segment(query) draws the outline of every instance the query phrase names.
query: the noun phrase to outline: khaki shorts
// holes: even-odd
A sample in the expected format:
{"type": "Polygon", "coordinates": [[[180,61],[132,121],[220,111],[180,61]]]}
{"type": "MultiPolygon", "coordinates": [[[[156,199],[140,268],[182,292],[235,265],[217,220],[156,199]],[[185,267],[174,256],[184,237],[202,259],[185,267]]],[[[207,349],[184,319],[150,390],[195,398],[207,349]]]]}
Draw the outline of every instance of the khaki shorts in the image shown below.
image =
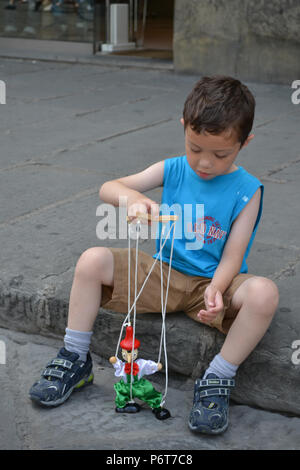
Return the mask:
{"type": "MultiPolygon", "coordinates": [[[[201,323],[197,316],[200,309],[205,309],[204,292],[212,279],[198,276],[190,276],[173,269],[171,271],[168,298],[166,312],[172,312],[183,311],[191,318],[196,321],[201,323]]],[[[125,248],[110,248],[114,257],[114,287],[103,286],[101,306],[122,313],[128,313],[128,250],[125,248]]],[[[158,259],[153,270],[136,304],[136,312],[139,313],[161,312],[161,283],[160,262],[158,259]]],[[[226,335],[238,312],[231,304],[231,300],[235,291],[244,281],[253,276],[252,274],[240,273],[235,277],[230,285],[223,295],[224,308],[209,325],[216,328],[226,335]]],[[[137,286],[137,293],[138,293],[154,261],[153,257],[139,250],[138,259],[137,286]]],[[[131,285],[131,306],[134,298],[135,258],[135,249],[131,249],[131,277],[130,281],[131,285]]],[[[169,265],[163,262],[164,294],[165,296],[169,265]]]]}

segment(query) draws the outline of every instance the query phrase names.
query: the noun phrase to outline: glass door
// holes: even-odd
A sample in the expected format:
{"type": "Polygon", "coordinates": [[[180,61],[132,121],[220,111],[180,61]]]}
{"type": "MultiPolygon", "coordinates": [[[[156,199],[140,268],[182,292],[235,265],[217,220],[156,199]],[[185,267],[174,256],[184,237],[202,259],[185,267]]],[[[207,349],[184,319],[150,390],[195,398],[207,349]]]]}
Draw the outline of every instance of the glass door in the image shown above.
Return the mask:
{"type": "Polygon", "coordinates": [[[93,39],[94,19],[94,0],[0,0],[0,7],[2,11],[0,17],[0,36],[7,37],[65,41],[84,42],[88,42],[92,43],[93,39]]]}

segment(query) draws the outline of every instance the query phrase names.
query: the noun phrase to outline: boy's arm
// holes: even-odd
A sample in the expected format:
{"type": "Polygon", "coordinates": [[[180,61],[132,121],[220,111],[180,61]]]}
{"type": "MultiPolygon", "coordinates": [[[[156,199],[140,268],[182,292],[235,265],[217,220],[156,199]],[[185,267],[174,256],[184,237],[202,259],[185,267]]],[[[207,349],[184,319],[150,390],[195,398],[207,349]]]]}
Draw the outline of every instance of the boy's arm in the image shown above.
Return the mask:
{"type": "Polygon", "coordinates": [[[254,228],[260,206],[261,192],[259,187],[252,198],[234,221],[219,264],[211,281],[205,292],[205,300],[206,310],[200,310],[198,315],[201,320],[206,321],[211,321],[223,308],[223,302],[222,295],[230,285],[234,277],[239,273],[243,258],[254,228]]]}
{"type": "MultiPolygon", "coordinates": [[[[151,209],[151,205],[156,204],[156,203],[142,194],[147,191],[163,185],[164,161],[159,162],[154,164],[142,171],[119,179],[108,181],[102,185],[99,191],[99,195],[102,200],[115,206],[119,206],[120,198],[127,198],[127,207],[136,204],[137,206],[135,212],[139,211],[143,212],[142,207],[137,207],[145,205],[149,213],[151,209]]],[[[159,215],[155,213],[154,215],[159,215]]]]}
{"type": "Polygon", "coordinates": [[[260,205],[261,191],[259,187],[251,199],[237,217],[233,224],[227,241],[225,246],[221,260],[216,270],[211,283],[218,288],[222,294],[229,286],[235,276],[239,273],[245,252],[251,237],[257,218],[260,205]]]}

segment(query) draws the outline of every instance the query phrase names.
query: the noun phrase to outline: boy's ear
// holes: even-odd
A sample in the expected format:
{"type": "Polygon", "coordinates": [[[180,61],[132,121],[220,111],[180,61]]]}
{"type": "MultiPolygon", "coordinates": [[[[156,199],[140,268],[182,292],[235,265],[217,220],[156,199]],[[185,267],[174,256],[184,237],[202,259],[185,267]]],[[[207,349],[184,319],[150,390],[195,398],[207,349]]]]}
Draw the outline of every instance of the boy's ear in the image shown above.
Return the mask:
{"type": "Polygon", "coordinates": [[[254,134],[250,134],[245,141],[241,148],[246,147],[249,143],[254,137],[254,134]]]}
{"type": "Polygon", "coordinates": [[[182,118],[181,117],[180,121],[183,126],[184,126],[184,119],[182,118]]]}

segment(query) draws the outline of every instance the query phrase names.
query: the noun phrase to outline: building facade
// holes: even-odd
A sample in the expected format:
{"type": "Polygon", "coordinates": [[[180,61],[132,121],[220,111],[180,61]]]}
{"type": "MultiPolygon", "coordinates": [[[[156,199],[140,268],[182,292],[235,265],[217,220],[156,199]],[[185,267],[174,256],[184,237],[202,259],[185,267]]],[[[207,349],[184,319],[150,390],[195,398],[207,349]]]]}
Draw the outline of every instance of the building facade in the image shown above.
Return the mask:
{"type": "Polygon", "coordinates": [[[201,74],[229,74],[247,81],[282,83],[287,83],[300,78],[300,0],[121,0],[117,1],[103,0],[0,0],[1,13],[0,18],[0,48],[2,52],[1,43],[8,47],[14,47],[17,39],[22,41],[22,47],[32,43],[33,39],[41,43],[49,41],[54,50],[58,43],[73,44],[73,50],[83,50],[80,45],[85,45],[87,54],[103,54],[104,45],[111,42],[112,28],[119,28],[111,22],[111,9],[113,4],[127,4],[128,36],[128,48],[115,45],[109,53],[161,60],[173,62],[175,71],[201,74]]]}

